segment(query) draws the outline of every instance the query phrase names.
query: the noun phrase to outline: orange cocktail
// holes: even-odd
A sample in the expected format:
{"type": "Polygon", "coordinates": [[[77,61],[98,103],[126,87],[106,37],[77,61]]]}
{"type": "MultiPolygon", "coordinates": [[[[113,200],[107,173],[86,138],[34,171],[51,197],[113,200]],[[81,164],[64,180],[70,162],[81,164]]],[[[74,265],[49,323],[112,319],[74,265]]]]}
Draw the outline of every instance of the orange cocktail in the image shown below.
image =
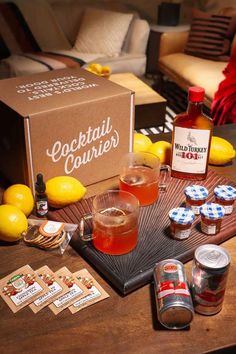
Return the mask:
{"type": "Polygon", "coordinates": [[[125,191],[115,190],[110,190],[96,196],[93,200],[92,209],[92,214],[85,214],[80,221],[80,236],[83,241],[88,241],[92,240],[94,247],[101,252],[112,255],[120,255],[125,254],[131,251],[136,247],[138,240],[138,227],[139,205],[139,200],[133,195],[125,191]],[[90,219],[92,220],[92,234],[84,234],[85,226],[85,222],[90,219]]]}
{"type": "Polygon", "coordinates": [[[107,253],[113,255],[118,255],[127,253],[134,249],[137,244],[138,240],[138,227],[137,220],[136,216],[127,210],[121,209],[117,210],[111,208],[103,210],[98,214],[102,214],[102,218],[96,216],[93,221],[93,243],[94,247],[102,252],[107,253]]]}
{"type": "Polygon", "coordinates": [[[153,204],[158,199],[159,193],[159,187],[156,172],[152,169],[148,167],[142,166],[138,166],[136,167],[129,168],[128,173],[120,177],[120,188],[121,190],[129,192],[133,194],[137,197],[139,201],[141,206],[153,204]]]}
{"type": "Polygon", "coordinates": [[[120,175],[120,181],[119,185],[121,190],[127,191],[131,193],[137,197],[139,201],[141,206],[149,205],[157,201],[159,194],[159,182],[160,170],[161,166],[160,159],[156,156],[150,153],[146,152],[133,152],[125,155],[122,162],[122,169],[120,175]]]}

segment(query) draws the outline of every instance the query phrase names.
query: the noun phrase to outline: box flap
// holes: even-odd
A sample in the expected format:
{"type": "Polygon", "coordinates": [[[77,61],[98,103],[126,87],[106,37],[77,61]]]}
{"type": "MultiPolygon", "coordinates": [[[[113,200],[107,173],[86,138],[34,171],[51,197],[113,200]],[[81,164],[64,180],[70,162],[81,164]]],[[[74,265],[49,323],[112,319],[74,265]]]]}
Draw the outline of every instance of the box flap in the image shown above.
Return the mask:
{"type": "Polygon", "coordinates": [[[75,69],[71,68],[69,69],[63,69],[27,76],[8,79],[0,80],[0,100],[10,107],[23,117],[32,116],[36,113],[45,112],[70,106],[76,105],[80,103],[85,103],[115,96],[129,93],[131,91],[114,83],[107,79],[98,76],[80,68],[75,69]]]}

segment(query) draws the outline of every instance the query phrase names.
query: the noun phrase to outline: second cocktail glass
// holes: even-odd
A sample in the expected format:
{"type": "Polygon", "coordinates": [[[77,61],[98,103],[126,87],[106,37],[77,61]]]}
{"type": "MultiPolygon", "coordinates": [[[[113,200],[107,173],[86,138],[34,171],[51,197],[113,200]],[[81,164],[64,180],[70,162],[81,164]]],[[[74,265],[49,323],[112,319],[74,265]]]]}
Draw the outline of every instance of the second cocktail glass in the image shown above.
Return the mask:
{"type": "Polygon", "coordinates": [[[120,255],[128,253],[136,247],[138,240],[138,227],[139,201],[135,196],[128,192],[116,190],[110,190],[96,196],[93,200],[92,207],[92,213],[83,215],[80,221],[80,236],[83,241],[88,241],[92,240],[93,246],[98,250],[104,253],[112,255],[120,255]],[[85,234],[84,231],[85,221],[92,219],[92,234],[85,234]]]}
{"type": "Polygon", "coordinates": [[[131,193],[137,197],[139,201],[141,206],[146,206],[152,204],[158,200],[160,188],[163,191],[166,187],[170,178],[170,167],[167,165],[161,165],[160,160],[158,157],[151,153],[145,152],[132,152],[125,155],[122,161],[122,165],[121,170],[119,181],[120,190],[126,191],[131,193]]]}

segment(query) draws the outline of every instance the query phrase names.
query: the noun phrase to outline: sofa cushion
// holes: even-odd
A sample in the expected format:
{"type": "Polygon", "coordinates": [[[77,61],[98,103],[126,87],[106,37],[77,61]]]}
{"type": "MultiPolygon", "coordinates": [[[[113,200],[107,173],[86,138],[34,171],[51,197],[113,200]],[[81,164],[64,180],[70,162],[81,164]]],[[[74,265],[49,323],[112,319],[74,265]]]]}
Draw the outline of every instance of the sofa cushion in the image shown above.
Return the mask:
{"type": "MultiPolygon", "coordinates": [[[[118,58],[112,57],[102,57],[102,55],[98,56],[97,54],[85,53],[80,53],[75,50],[70,50],[68,51],[56,51],[53,53],[57,54],[71,57],[78,58],[78,60],[82,60],[87,63],[95,62],[104,65],[109,65],[111,68],[113,73],[126,72],[130,72],[132,67],[132,71],[136,76],[141,76],[145,73],[146,61],[146,56],[141,54],[132,54],[122,53],[118,58]]],[[[7,58],[0,61],[0,79],[10,77],[26,75],[30,75],[36,73],[45,72],[49,70],[47,65],[44,64],[43,61],[33,60],[32,56],[16,55],[12,55],[7,58]]]]}
{"type": "Polygon", "coordinates": [[[96,63],[100,63],[102,65],[107,65],[111,67],[112,73],[118,73],[131,72],[137,76],[141,76],[144,75],[146,67],[146,56],[143,54],[135,54],[137,53],[131,54],[122,52],[119,56],[120,57],[106,57],[98,58],[96,59],[96,63]]]}
{"type": "Polygon", "coordinates": [[[70,49],[71,47],[56,19],[49,4],[44,0],[36,0],[32,1],[24,0],[15,0],[11,2],[7,1],[0,3],[0,36],[7,47],[10,53],[17,53],[36,50],[49,51],[55,49],[70,49]],[[43,31],[42,28],[42,22],[43,24],[43,31]]]}
{"type": "Polygon", "coordinates": [[[146,20],[136,19],[135,21],[134,19],[132,26],[132,30],[130,34],[129,42],[127,48],[127,52],[131,54],[145,54],[148,40],[149,37],[150,27],[147,21],[146,20]]]}
{"type": "Polygon", "coordinates": [[[45,72],[49,70],[63,68],[71,66],[66,59],[73,59],[75,65],[78,60],[78,66],[85,62],[85,63],[94,61],[98,58],[96,54],[87,54],[79,53],[74,50],[62,50],[60,51],[54,51],[54,56],[47,53],[43,54],[41,60],[38,56],[31,53],[12,55],[7,58],[0,61],[0,79],[2,78],[18,76],[31,75],[31,74],[45,72]]]}
{"type": "Polygon", "coordinates": [[[182,53],[176,53],[161,57],[159,63],[160,67],[166,74],[185,86],[200,86],[205,88],[206,96],[208,99],[212,100],[215,92],[220,82],[224,79],[223,70],[227,63],[223,62],[209,60],[192,56],[182,53]]]}
{"type": "Polygon", "coordinates": [[[109,56],[117,56],[120,54],[123,43],[133,16],[132,14],[120,13],[111,11],[103,10],[92,8],[87,8],[84,13],[82,21],[75,44],[74,48],[80,52],[87,53],[102,53],[109,56]]]}
{"type": "Polygon", "coordinates": [[[206,58],[213,60],[221,60],[225,61],[229,58],[231,42],[236,29],[236,16],[231,17],[229,16],[208,14],[195,9],[193,12],[193,16],[192,23],[187,43],[185,49],[185,53],[195,56],[206,58]]]}

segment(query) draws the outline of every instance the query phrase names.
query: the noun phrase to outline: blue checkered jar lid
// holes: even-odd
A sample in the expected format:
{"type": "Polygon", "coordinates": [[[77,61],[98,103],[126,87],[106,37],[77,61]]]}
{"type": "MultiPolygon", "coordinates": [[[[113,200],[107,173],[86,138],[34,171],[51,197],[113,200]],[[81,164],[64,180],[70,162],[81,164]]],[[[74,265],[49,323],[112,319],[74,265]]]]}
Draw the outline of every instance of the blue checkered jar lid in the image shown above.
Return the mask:
{"type": "Polygon", "coordinates": [[[182,207],[178,207],[178,208],[171,209],[169,212],[169,216],[170,220],[176,223],[184,225],[190,224],[193,222],[194,218],[194,214],[191,209],[182,207]]]}
{"type": "Polygon", "coordinates": [[[208,194],[208,190],[204,187],[200,185],[193,185],[186,187],[184,191],[185,195],[189,198],[193,200],[203,200],[207,198],[208,194]]]}
{"type": "Polygon", "coordinates": [[[200,214],[207,218],[208,219],[213,220],[222,219],[225,214],[225,208],[220,205],[216,203],[213,203],[209,202],[204,204],[200,207],[200,214]]]}
{"type": "Polygon", "coordinates": [[[230,201],[231,200],[235,200],[236,198],[236,188],[233,187],[229,185],[219,185],[214,189],[214,193],[217,198],[222,200],[226,200],[230,201]]]}

